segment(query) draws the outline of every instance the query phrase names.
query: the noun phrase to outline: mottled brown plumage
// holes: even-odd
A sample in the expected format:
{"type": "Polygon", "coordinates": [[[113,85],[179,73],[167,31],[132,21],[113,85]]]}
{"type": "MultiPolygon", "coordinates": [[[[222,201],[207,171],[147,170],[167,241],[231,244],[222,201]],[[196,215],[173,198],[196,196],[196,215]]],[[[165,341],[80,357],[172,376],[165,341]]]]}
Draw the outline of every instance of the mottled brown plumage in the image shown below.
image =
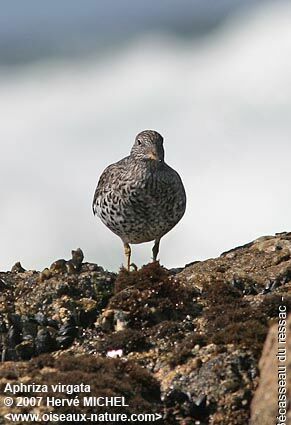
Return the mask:
{"type": "Polygon", "coordinates": [[[122,240],[124,245],[128,269],[130,265],[130,244],[136,244],[156,240],[153,249],[153,260],[156,260],[159,249],[159,244],[161,237],[171,230],[179,221],[185,212],[186,202],[185,191],[179,174],[164,162],[163,137],[158,133],[151,130],[146,130],[137,135],[133,146],[130,155],[114,164],[108,166],[101,175],[95,193],[93,203],[93,211],[111,231],[118,235],[122,240]]]}

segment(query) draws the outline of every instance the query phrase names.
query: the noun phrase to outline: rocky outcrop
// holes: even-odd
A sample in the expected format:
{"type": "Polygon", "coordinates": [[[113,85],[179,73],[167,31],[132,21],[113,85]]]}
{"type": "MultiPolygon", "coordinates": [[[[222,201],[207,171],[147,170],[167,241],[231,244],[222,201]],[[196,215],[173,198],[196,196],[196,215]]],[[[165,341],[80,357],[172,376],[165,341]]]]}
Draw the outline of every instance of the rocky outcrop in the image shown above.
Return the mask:
{"type": "Polygon", "coordinates": [[[291,383],[291,361],[290,357],[291,349],[291,314],[286,321],[285,317],[284,302],[282,302],[281,314],[282,318],[278,319],[283,323],[273,325],[269,331],[259,363],[260,375],[260,380],[259,385],[255,393],[251,406],[251,425],[272,425],[278,423],[291,424],[291,409],[290,405],[291,383]],[[284,332],[281,339],[281,344],[279,335],[280,331],[284,332]],[[285,329],[286,331],[286,342],[284,337],[285,329]]]}
{"type": "MultiPolygon", "coordinates": [[[[160,413],[163,417],[158,423],[170,424],[233,425],[245,425],[250,421],[251,402],[253,425],[268,424],[267,420],[258,422],[267,401],[261,395],[268,385],[274,402],[276,389],[273,383],[271,360],[274,348],[268,337],[261,362],[259,361],[270,326],[278,321],[279,311],[283,299],[287,310],[291,312],[291,233],[282,233],[274,236],[267,236],[222,254],[219,258],[189,264],[185,268],[168,270],[156,263],[152,263],[130,273],[122,269],[118,275],[104,270],[98,265],[84,262],[82,250],[73,251],[71,260],[58,260],[41,272],[24,270],[18,262],[10,272],[0,272],[0,348],[2,359],[0,367],[0,389],[3,393],[6,383],[45,381],[49,370],[49,381],[69,383],[93,380],[92,395],[97,396],[110,390],[113,395],[122,395],[130,401],[127,413],[144,412],[160,413]]],[[[14,411],[36,411],[41,409],[17,406],[14,411]]],[[[1,402],[0,411],[4,424],[7,410],[1,402]]],[[[64,412],[64,407],[50,407],[51,412],[64,412]]],[[[116,407],[115,412],[125,412],[125,407],[116,407]]],[[[95,407],[94,412],[102,411],[101,407],[95,407]]],[[[77,392],[75,396],[83,397],[77,392]]]]}

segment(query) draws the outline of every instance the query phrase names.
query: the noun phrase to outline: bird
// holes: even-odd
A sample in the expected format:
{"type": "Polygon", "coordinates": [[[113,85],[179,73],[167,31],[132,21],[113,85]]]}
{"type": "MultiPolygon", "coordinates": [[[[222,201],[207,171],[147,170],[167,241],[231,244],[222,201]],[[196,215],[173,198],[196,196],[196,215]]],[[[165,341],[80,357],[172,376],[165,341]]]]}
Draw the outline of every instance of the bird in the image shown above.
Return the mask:
{"type": "Polygon", "coordinates": [[[100,176],[93,198],[93,212],[110,230],[121,238],[124,248],[124,253],[126,258],[127,270],[130,270],[131,262],[131,244],[137,244],[154,241],[152,252],[152,260],[157,261],[161,238],[171,230],[183,217],[186,207],[186,196],[185,189],[180,176],[173,168],[166,164],[164,156],[163,137],[155,130],[145,130],[137,134],[129,155],[115,163],[108,166],[100,176]]]}

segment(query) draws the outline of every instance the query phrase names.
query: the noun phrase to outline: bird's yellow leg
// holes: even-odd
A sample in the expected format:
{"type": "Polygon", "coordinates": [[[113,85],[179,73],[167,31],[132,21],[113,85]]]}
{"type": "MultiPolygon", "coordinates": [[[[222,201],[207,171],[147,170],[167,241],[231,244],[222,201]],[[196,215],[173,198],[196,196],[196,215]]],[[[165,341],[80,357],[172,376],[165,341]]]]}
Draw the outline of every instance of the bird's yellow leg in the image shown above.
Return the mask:
{"type": "Polygon", "coordinates": [[[130,265],[131,253],[131,249],[129,244],[128,243],[124,243],[124,249],[127,265],[127,270],[130,271],[130,265]]]}
{"type": "Polygon", "coordinates": [[[156,239],[155,242],[155,243],[152,250],[153,256],[153,260],[154,262],[157,261],[157,257],[159,252],[159,249],[160,239],[156,239]]]}

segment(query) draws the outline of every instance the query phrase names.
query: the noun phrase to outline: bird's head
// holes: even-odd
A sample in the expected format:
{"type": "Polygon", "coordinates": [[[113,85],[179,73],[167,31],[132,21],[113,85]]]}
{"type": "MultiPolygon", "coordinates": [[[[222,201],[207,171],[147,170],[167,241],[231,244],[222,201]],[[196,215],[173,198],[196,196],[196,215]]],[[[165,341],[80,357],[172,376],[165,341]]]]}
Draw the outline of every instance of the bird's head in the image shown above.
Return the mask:
{"type": "Polygon", "coordinates": [[[164,162],[164,157],[163,138],[158,132],[151,130],[146,130],[141,132],[136,136],[134,144],[131,150],[131,155],[137,159],[147,160],[151,160],[159,162],[164,162]]]}

